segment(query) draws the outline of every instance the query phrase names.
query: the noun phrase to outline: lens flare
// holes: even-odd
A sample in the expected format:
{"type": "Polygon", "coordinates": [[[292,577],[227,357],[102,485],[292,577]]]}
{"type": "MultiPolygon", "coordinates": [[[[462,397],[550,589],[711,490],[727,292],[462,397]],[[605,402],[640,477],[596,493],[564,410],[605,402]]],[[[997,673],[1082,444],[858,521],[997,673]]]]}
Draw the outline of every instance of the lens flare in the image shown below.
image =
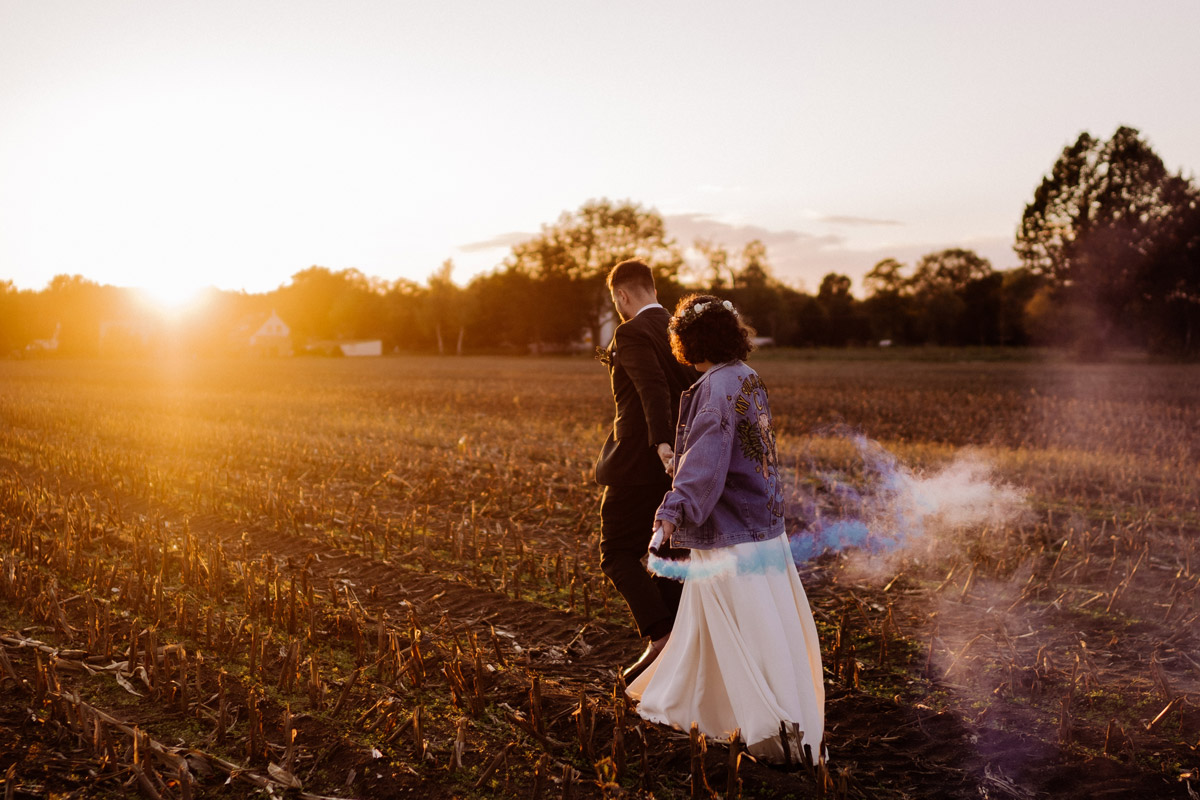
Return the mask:
{"type": "Polygon", "coordinates": [[[163,279],[148,283],[141,288],[141,293],[145,303],[158,311],[171,314],[189,310],[200,304],[204,295],[204,289],[201,285],[181,279],[177,280],[165,276],[163,279]]]}

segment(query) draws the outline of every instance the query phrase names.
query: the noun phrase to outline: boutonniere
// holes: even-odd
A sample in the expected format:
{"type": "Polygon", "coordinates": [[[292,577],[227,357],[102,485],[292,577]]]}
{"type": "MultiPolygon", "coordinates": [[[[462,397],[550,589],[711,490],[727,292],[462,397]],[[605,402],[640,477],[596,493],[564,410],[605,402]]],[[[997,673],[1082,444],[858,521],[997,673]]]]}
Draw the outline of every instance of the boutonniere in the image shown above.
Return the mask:
{"type": "Polygon", "coordinates": [[[612,367],[613,353],[615,352],[615,348],[611,351],[607,348],[597,346],[595,349],[595,358],[607,366],[612,367]]]}

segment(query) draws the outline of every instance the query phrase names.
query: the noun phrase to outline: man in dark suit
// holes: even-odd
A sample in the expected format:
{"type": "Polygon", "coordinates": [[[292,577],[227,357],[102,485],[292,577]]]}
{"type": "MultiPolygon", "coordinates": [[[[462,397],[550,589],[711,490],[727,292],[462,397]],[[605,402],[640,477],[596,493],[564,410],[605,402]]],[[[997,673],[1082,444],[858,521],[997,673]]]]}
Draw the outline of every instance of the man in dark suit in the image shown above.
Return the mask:
{"type": "Polygon", "coordinates": [[[614,425],[595,464],[595,480],[605,487],[601,505],[601,568],[627,602],[641,635],[651,640],[638,662],[622,671],[628,683],[649,665],[666,644],[680,600],[681,583],[649,574],[643,563],[651,539],[654,513],[671,485],[670,476],[680,395],[698,376],[693,368],[680,364],[671,353],[668,332],[670,313],[658,303],[651,269],[641,261],[629,260],[616,265],[607,277],[613,303],[623,321],[616,329],[612,342],[600,356],[608,363],[615,406],[614,425]]]}

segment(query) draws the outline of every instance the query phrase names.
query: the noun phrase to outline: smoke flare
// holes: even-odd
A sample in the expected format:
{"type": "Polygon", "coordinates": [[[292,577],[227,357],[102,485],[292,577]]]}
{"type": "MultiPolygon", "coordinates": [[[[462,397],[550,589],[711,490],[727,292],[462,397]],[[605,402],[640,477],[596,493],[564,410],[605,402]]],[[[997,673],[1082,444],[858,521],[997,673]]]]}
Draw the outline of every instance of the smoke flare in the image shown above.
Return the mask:
{"type": "MultiPolygon", "coordinates": [[[[793,561],[798,565],[825,554],[857,549],[869,557],[894,555],[939,533],[1011,522],[1028,510],[1024,491],[994,479],[992,467],[980,454],[970,451],[958,454],[948,465],[928,475],[917,474],[875,441],[857,433],[841,434],[853,443],[862,462],[862,475],[856,482],[839,473],[813,472],[810,491],[796,499],[797,516],[808,525],[788,536],[793,561]]],[[[646,564],[653,573],[676,580],[713,578],[736,570],[739,574],[760,573],[778,564],[759,563],[755,558],[737,558],[732,555],[700,567],[685,560],[669,560],[650,555],[646,564]]]]}

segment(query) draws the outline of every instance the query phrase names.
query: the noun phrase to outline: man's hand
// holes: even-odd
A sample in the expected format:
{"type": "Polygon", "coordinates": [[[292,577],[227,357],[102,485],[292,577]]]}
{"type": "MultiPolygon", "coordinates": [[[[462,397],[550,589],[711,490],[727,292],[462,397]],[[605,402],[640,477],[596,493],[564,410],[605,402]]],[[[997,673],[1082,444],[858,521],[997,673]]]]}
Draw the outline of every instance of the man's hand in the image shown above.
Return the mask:
{"type": "Polygon", "coordinates": [[[657,453],[663,465],[665,470],[669,476],[673,477],[675,469],[674,458],[674,453],[671,444],[663,442],[659,444],[657,448],[657,453]]]}

